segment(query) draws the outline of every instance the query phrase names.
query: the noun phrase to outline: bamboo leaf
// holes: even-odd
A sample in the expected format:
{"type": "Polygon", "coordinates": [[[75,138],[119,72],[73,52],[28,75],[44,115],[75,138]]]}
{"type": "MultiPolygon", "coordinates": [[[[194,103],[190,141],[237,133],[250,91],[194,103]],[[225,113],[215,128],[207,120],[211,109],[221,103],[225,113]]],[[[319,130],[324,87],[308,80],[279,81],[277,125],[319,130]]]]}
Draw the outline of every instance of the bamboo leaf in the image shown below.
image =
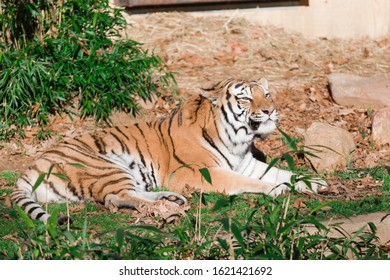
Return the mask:
{"type": "Polygon", "coordinates": [[[286,140],[286,142],[287,146],[293,150],[294,152],[298,151],[298,148],[296,143],[297,141],[290,136],[278,127],[277,129],[279,130],[279,131],[283,136],[286,140]]]}
{"type": "Polygon", "coordinates": [[[65,174],[59,173],[52,173],[52,175],[57,177],[65,181],[70,181],[70,180],[65,174]]]}
{"type": "Polygon", "coordinates": [[[57,164],[55,162],[53,165],[52,163],[47,173],[47,180],[49,178],[54,168],[57,164]]]}
{"type": "Polygon", "coordinates": [[[14,206],[16,209],[19,215],[24,221],[29,228],[34,228],[35,226],[32,220],[24,211],[19,205],[15,204],[14,206]]]}
{"type": "Polygon", "coordinates": [[[209,168],[203,168],[199,169],[199,170],[203,178],[211,185],[212,185],[212,180],[211,175],[208,169],[209,168]]]}
{"type": "Polygon", "coordinates": [[[260,180],[262,179],[269,170],[279,162],[280,158],[273,158],[268,165],[268,166],[261,177],[260,176],[260,180]]]}
{"type": "Polygon", "coordinates": [[[289,168],[292,171],[296,170],[295,169],[295,165],[293,157],[289,154],[288,153],[284,153],[282,156],[282,159],[286,160],[289,168]]]}
{"type": "Polygon", "coordinates": [[[69,165],[80,168],[86,168],[86,166],[82,164],[78,163],[69,163],[69,165]]]}
{"type": "Polygon", "coordinates": [[[326,202],[315,207],[310,211],[309,215],[312,215],[319,210],[325,207],[332,206],[335,204],[337,204],[337,201],[330,201],[326,202]]]}
{"type": "Polygon", "coordinates": [[[225,197],[218,199],[213,208],[212,209],[213,212],[219,211],[221,209],[226,207],[230,205],[230,199],[225,197]]]}
{"type": "Polygon", "coordinates": [[[41,173],[38,177],[32,188],[32,192],[33,194],[36,190],[41,184],[43,182],[46,175],[46,173],[41,173]]]}

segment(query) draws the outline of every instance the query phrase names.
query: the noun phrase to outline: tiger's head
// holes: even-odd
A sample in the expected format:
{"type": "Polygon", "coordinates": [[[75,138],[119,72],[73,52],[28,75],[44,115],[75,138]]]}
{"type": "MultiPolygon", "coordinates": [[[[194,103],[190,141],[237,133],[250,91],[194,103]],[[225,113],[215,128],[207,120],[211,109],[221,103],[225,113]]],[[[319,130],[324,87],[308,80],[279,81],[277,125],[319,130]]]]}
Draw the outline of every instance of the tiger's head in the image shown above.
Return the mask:
{"type": "Polygon", "coordinates": [[[279,118],[278,112],[274,107],[273,101],[268,90],[268,81],[264,78],[258,80],[248,81],[228,79],[219,83],[208,89],[204,89],[202,95],[210,100],[214,107],[218,107],[222,113],[221,120],[226,125],[230,126],[237,135],[243,129],[246,134],[255,137],[264,138],[274,131],[277,125],[279,118]]]}

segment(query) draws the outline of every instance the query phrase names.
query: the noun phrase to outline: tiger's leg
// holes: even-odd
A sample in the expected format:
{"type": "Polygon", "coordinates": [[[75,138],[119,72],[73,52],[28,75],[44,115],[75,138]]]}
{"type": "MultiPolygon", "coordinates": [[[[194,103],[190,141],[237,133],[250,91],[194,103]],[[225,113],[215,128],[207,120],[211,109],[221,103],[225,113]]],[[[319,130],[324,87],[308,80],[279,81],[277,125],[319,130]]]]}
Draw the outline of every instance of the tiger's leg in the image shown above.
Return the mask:
{"type": "MultiPolygon", "coordinates": [[[[263,162],[257,160],[249,153],[244,159],[238,171],[238,173],[251,178],[258,179],[262,181],[274,184],[274,185],[279,186],[273,190],[271,194],[274,195],[278,195],[284,192],[289,189],[289,185],[291,182],[292,177],[294,173],[274,167],[269,168],[269,165],[263,162]]],[[[312,192],[317,193],[319,189],[323,189],[327,187],[327,183],[321,179],[317,178],[313,178],[309,180],[310,186],[306,185],[305,181],[299,180],[296,182],[294,186],[296,190],[303,192],[312,192]]]]}
{"type": "Polygon", "coordinates": [[[153,192],[152,190],[157,187],[151,173],[141,164],[135,162],[129,170],[125,169],[120,172],[121,169],[118,168],[118,172],[111,178],[107,181],[108,178],[104,178],[100,183],[99,191],[94,196],[108,208],[110,204],[112,204],[118,207],[136,207],[141,204],[149,203],[153,203],[160,200],[166,200],[177,205],[181,205],[186,203],[185,197],[177,193],[171,192],[153,192]]]}
{"type": "Polygon", "coordinates": [[[124,207],[129,207],[133,208],[143,204],[153,203],[160,200],[165,200],[173,203],[177,205],[184,205],[187,201],[185,197],[179,194],[172,192],[141,192],[128,189],[122,189],[121,191],[115,194],[111,193],[105,196],[104,203],[107,209],[111,203],[119,208],[124,207]]]}
{"type": "Polygon", "coordinates": [[[234,171],[214,167],[208,169],[211,177],[211,184],[206,181],[197,170],[190,170],[186,168],[182,168],[176,171],[169,184],[171,190],[181,192],[187,184],[196,188],[201,188],[205,192],[214,192],[228,194],[230,195],[242,193],[263,193],[270,194],[276,186],[275,184],[262,181],[244,176],[234,171]]]}

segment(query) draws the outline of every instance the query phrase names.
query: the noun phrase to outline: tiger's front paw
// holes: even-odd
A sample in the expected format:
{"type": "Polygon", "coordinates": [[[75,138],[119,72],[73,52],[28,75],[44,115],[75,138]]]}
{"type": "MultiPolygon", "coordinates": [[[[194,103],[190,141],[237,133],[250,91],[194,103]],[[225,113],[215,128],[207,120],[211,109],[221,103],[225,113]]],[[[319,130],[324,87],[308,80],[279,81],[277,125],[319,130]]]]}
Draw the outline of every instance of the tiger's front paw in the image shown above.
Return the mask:
{"type": "MultiPolygon", "coordinates": [[[[295,183],[294,188],[296,191],[304,193],[317,193],[325,190],[328,188],[328,184],[323,180],[319,178],[313,178],[315,179],[303,180],[299,180],[299,181],[295,183]],[[311,184],[307,185],[305,181],[309,182],[311,184]]],[[[273,188],[269,194],[269,195],[276,196],[281,195],[291,190],[291,184],[285,183],[283,183],[273,188]]]]}
{"type": "Polygon", "coordinates": [[[278,196],[283,194],[290,190],[290,188],[289,184],[285,183],[283,183],[279,185],[274,187],[268,194],[272,196],[278,196]]]}
{"type": "Polygon", "coordinates": [[[323,180],[319,178],[313,178],[313,179],[306,180],[310,183],[308,184],[303,180],[298,181],[295,185],[295,189],[300,192],[307,193],[318,193],[327,189],[328,188],[328,184],[323,180]]]}

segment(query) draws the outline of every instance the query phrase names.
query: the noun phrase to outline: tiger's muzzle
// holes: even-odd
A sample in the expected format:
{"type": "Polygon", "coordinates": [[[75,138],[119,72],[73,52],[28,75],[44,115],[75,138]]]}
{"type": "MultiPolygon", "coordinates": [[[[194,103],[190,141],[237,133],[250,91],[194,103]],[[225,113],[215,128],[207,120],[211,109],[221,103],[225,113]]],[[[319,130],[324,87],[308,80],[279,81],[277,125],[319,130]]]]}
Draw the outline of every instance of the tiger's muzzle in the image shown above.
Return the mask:
{"type": "Polygon", "coordinates": [[[257,131],[259,128],[261,124],[265,124],[268,122],[272,122],[276,123],[278,121],[278,117],[276,112],[274,108],[269,108],[271,109],[263,109],[258,113],[252,113],[249,117],[248,124],[253,131],[257,131]]]}

